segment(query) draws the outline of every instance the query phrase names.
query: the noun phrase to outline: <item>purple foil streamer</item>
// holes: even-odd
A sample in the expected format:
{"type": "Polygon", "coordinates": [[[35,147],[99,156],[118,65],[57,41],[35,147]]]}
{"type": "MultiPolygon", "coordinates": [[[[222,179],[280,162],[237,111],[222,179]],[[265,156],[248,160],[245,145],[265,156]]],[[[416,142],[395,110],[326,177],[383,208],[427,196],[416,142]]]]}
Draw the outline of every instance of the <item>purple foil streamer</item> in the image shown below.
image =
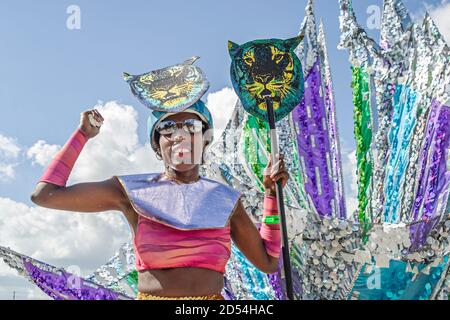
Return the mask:
{"type": "Polygon", "coordinates": [[[427,126],[426,136],[424,142],[421,152],[419,163],[420,167],[420,175],[413,209],[415,220],[431,218],[436,212],[436,205],[438,197],[442,192],[448,193],[449,173],[446,166],[446,159],[450,141],[450,108],[446,106],[441,106],[438,102],[434,101],[432,107],[430,117],[427,126]]]}
{"type": "MultiPolygon", "coordinates": [[[[450,171],[447,167],[447,158],[450,145],[450,107],[442,106],[434,100],[427,128],[426,135],[420,158],[420,172],[419,183],[416,194],[416,198],[413,209],[414,211],[414,218],[418,220],[419,216],[423,223],[419,223],[419,226],[411,225],[410,232],[410,236],[413,243],[411,250],[418,248],[425,243],[426,238],[431,230],[439,221],[443,212],[438,212],[438,201],[440,199],[446,203],[449,194],[450,180],[450,171]]],[[[445,209],[445,203],[441,207],[445,209]]]]}
{"type": "Polygon", "coordinates": [[[322,79],[319,65],[320,61],[318,58],[305,80],[305,92],[301,103],[293,110],[292,117],[297,135],[297,142],[300,162],[304,171],[306,191],[311,198],[316,209],[320,216],[331,217],[333,212],[331,203],[334,198],[334,189],[329,177],[330,177],[327,161],[327,154],[331,158],[330,144],[328,135],[326,114],[322,90],[322,79]],[[317,179],[316,170],[318,171],[319,180],[317,179]]]}
{"type": "Polygon", "coordinates": [[[436,212],[438,196],[442,193],[448,193],[448,191],[443,188],[448,184],[449,172],[447,169],[447,152],[449,148],[450,138],[450,108],[445,106],[441,110],[438,118],[438,122],[433,139],[432,150],[429,167],[427,186],[423,208],[424,208],[423,216],[428,219],[436,215],[436,212]]]}
{"type": "Polygon", "coordinates": [[[118,295],[113,291],[91,284],[92,287],[85,284],[86,281],[74,275],[61,271],[61,274],[45,271],[35,266],[30,262],[24,260],[24,265],[29,275],[36,285],[45,293],[56,300],[118,300],[118,295]],[[75,281],[77,285],[72,285],[75,281]]]}
{"type": "Polygon", "coordinates": [[[440,108],[441,108],[441,104],[437,101],[433,101],[432,104],[429,119],[427,125],[425,137],[420,155],[419,162],[419,174],[418,185],[414,203],[413,208],[413,213],[414,221],[417,221],[419,217],[420,208],[422,204],[424,197],[428,172],[428,166],[427,166],[429,150],[431,145],[440,108]]]}
{"type": "Polygon", "coordinates": [[[418,250],[425,242],[429,233],[434,229],[439,222],[440,217],[435,217],[428,220],[420,221],[415,223],[410,226],[410,235],[411,245],[408,252],[414,252],[418,250]]]}
{"type": "Polygon", "coordinates": [[[302,284],[301,286],[302,280],[300,279],[302,279],[297,268],[293,268],[292,273],[293,286],[294,296],[295,294],[299,297],[302,297],[303,292],[302,289],[302,284]]]}
{"type": "MultiPolygon", "coordinates": [[[[277,300],[287,300],[286,293],[286,283],[284,278],[282,278],[283,266],[283,261],[282,252],[280,255],[278,265],[278,269],[276,273],[268,275],[269,282],[273,289],[277,300]]],[[[301,279],[297,269],[292,267],[292,274],[293,288],[294,294],[300,297],[302,296],[302,292],[301,279]]]]}
{"type": "Polygon", "coordinates": [[[225,300],[236,300],[236,298],[233,292],[231,285],[226,277],[224,277],[224,289],[222,292],[223,295],[225,300]]]}
{"type": "Polygon", "coordinates": [[[269,282],[272,287],[274,291],[276,300],[285,300],[284,287],[282,281],[280,272],[276,272],[278,273],[268,275],[269,279],[269,282]]]}
{"type": "Polygon", "coordinates": [[[278,263],[278,269],[276,273],[267,275],[269,278],[269,282],[273,289],[277,300],[284,300],[286,299],[284,282],[281,276],[281,273],[283,268],[282,257],[282,253],[280,253],[280,257],[278,263]]]}
{"type": "Polygon", "coordinates": [[[322,73],[324,74],[325,92],[325,103],[327,118],[327,123],[329,131],[329,135],[331,150],[331,155],[330,153],[333,176],[332,174],[335,196],[335,202],[336,206],[335,210],[335,214],[338,218],[345,219],[346,217],[346,209],[344,197],[343,173],[342,169],[340,147],[338,129],[337,124],[335,100],[333,90],[333,85],[326,44],[323,23],[321,23],[319,33],[319,45],[321,56],[323,62],[322,66],[323,68],[322,73]]]}

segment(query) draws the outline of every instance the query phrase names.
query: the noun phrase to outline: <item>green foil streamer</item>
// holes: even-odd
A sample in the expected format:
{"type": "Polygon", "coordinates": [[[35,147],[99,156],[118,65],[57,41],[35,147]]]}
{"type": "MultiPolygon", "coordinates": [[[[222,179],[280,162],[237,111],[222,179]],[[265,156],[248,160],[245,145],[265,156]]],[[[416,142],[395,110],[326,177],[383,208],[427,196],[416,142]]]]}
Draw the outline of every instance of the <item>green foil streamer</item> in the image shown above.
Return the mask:
{"type": "MultiPolygon", "coordinates": [[[[241,141],[243,145],[243,152],[246,162],[253,173],[257,181],[257,187],[259,191],[264,191],[263,180],[263,171],[267,164],[268,160],[265,154],[270,152],[271,148],[270,137],[270,129],[268,123],[257,118],[249,114],[248,113],[244,119],[245,123],[242,129],[241,141]]],[[[293,149],[291,156],[292,156],[292,167],[290,172],[290,176],[299,188],[294,191],[300,193],[299,206],[306,209],[307,207],[306,198],[306,194],[304,191],[304,185],[298,157],[297,147],[295,139],[288,139],[293,149]]],[[[285,198],[285,203],[289,205],[293,205],[288,197],[285,198]]],[[[291,122],[285,124],[286,126],[290,126],[291,122]]],[[[279,122],[283,124],[283,120],[279,122]]]]}
{"type": "Polygon", "coordinates": [[[128,284],[133,290],[137,295],[138,289],[138,272],[135,270],[131,272],[126,276],[126,280],[128,284]]]}
{"type": "Polygon", "coordinates": [[[251,169],[257,178],[258,182],[258,187],[260,191],[264,191],[263,178],[263,172],[268,160],[265,153],[270,153],[270,144],[269,127],[268,123],[257,118],[249,114],[243,129],[242,137],[244,146],[243,150],[245,159],[251,169]]]}
{"type": "Polygon", "coordinates": [[[356,151],[357,163],[358,189],[358,218],[363,228],[363,239],[367,240],[367,232],[370,228],[371,220],[368,191],[369,193],[372,175],[372,159],[370,150],[372,139],[372,124],[370,104],[369,75],[362,67],[352,67],[352,82],[354,110],[354,131],[357,147],[356,151]]]}
{"type": "Polygon", "coordinates": [[[292,155],[293,161],[293,169],[297,169],[292,172],[290,172],[290,177],[295,180],[295,182],[298,187],[299,192],[301,196],[301,200],[302,198],[304,200],[299,203],[301,207],[301,208],[306,209],[308,208],[306,201],[307,198],[303,181],[300,163],[298,153],[297,143],[296,142],[294,138],[292,141],[292,146],[294,151],[292,155]]]}

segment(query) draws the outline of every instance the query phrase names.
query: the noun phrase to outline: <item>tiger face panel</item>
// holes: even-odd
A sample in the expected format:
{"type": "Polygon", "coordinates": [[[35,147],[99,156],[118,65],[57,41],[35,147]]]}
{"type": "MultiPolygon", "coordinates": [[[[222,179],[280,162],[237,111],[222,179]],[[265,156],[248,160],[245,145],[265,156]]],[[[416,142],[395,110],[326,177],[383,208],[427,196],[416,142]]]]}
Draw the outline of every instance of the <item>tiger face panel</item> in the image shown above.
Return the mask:
{"type": "Polygon", "coordinates": [[[293,51],[298,45],[303,37],[297,37],[286,40],[273,39],[267,40],[256,40],[240,46],[232,42],[229,42],[229,50],[232,60],[231,71],[231,75],[233,86],[239,96],[244,107],[247,111],[256,116],[266,120],[267,116],[267,107],[265,101],[267,97],[271,99],[274,107],[275,117],[277,121],[287,115],[295,106],[299,104],[303,93],[303,76],[301,67],[301,63],[293,51]]]}
{"type": "Polygon", "coordinates": [[[198,67],[192,65],[198,57],[194,57],[186,61],[182,64],[176,65],[153,71],[141,75],[135,76],[124,73],[124,78],[129,84],[134,95],[145,105],[153,110],[168,112],[178,112],[182,111],[190,106],[200,99],[207,90],[209,86],[209,84],[202,72],[198,67]]]}

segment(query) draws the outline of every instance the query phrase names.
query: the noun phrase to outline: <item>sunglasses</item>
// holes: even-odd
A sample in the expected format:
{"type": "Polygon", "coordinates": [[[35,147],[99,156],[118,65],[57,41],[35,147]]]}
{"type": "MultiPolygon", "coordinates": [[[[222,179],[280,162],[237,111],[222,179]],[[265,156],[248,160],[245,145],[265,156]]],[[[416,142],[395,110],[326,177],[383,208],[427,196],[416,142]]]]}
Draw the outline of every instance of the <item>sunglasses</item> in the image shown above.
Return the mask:
{"type": "Polygon", "coordinates": [[[181,124],[184,131],[188,133],[198,133],[202,131],[205,125],[202,121],[195,119],[187,119],[182,122],[178,123],[172,120],[166,120],[159,123],[155,129],[156,131],[162,135],[169,135],[174,133],[178,128],[180,124],[181,124]]]}

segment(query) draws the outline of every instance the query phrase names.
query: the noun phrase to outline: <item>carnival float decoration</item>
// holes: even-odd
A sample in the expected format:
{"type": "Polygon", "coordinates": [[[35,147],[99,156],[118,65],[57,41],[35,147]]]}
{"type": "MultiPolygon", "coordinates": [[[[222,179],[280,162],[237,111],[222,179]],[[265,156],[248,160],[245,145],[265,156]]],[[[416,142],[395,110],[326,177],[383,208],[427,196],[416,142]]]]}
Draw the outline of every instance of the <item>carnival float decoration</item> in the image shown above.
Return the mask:
{"type": "MultiPolygon", "coordinates": [[[[350,0],[339,0],[341,37],[339,48],[348,51],[352,81],[358,188],[356,212],[348,212],[345,202],[341,154],[332,79],[323,23],[317,27],[312,0],[309,0],[300,33],[305,37],[295,51],[303,67],[304,91],[300,102],[289,115],[277,121],[278,145],[285,155],[285,162],[291,178],[284,190],[284,199],[292,272],[293,293],[296,299],[373,299],[396,300],[400,299],[449,300],[450,290],[449,252],[450,216],[449,196],[450,188],[450,89],[449,48],[430,16],[426,15],[421,23],[413,22],[401,0],[384,0],[380,43],[375,42],[358,23],[350,0]]],[[[270,132],[268,123],[244,111],[242,102],[238,101],[226,129],[211,147],[208,165],[202,166],[202,174],[230,185],[242,193],[244,206],[257,222],[261,220],[263,200],[262,173],[271,149],[270,132]]],[[[137,292],[137,281],[132,244],[124,244],[113,258],[88,277],[82,278],[15,252],[8,248],[0,247],[0,258],[54,299],[134,299],[137,292]]],[[[279,272],[269,275],[263,274],[250,264],[233,244],[231,258],[226,269],[224,295],[227,299],[286,299],[285,276],[281,258],[279,272]]]]}

